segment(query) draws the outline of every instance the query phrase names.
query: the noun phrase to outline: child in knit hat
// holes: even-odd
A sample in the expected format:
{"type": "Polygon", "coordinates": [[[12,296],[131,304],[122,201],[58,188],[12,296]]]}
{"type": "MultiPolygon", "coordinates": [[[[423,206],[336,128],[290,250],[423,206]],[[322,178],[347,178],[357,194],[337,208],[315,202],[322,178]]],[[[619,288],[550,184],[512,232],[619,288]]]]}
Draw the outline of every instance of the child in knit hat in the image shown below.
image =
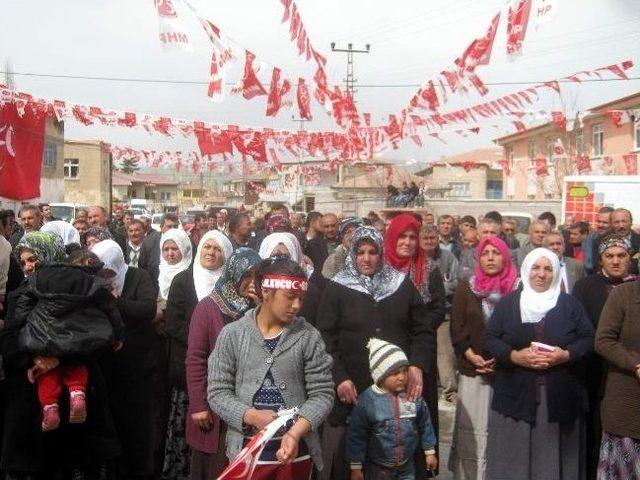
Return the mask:
{"type": "Polygon", "coordinates": [[[404,393],[406,386],[409,363],[406,355],[398,346],[373,337],[368,344],[371,374],[375,383],[361,394],[353,410],[347,436],[347,451],[351,467],[351,480],[393,478],[403,480],[411,480],[415,479],[414,466],[414,454],[417,447],[422,448],[426,456],[426,462],[428,470],[436,470],[438,462],[435,449],[437,441],[427,405],[422,398],[412,401],[407,400],[404,393]]]}

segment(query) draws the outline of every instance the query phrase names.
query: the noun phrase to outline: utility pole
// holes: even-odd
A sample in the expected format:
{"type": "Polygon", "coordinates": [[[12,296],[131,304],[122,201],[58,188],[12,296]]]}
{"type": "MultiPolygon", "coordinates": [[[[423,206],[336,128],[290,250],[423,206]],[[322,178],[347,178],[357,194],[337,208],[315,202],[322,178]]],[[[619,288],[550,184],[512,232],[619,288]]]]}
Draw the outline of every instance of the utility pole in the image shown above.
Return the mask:
{"type": "Polygon", "coordinates": [[[331,48],[332,52],[336,52],[347,53],[347,73],[345,81],[347,94],[355,104],[355,92],[356,94],[355,85],[358,82],[354,75],[354,53],[359,53],[368,54],[370,51],[370,44],[366,44],[364,50],[360,49],[354,49],[352,43],[348,43],[346,49],[336,48],[336,42],[331,42],[331,48]]]}
{"type": "MultiPolygon", "coordinates": [[[[299,189],[301,181],[301,174],[300,169],[303,162],[302,154],[301,150],[298,155],[298,160],[296,168],[296,181],[295,198],[295,202],[293,206],[293,210],[296,211],[295,207],[298,202],[299,189]]],[[[299,131],[302,132],[306,130],[304,124],[310,120],[302,118],[297,118],[292,114],[291,121],[299,123],[299,131]]],[[[304,210],[304,207],[301,209],[304,210]]]]}

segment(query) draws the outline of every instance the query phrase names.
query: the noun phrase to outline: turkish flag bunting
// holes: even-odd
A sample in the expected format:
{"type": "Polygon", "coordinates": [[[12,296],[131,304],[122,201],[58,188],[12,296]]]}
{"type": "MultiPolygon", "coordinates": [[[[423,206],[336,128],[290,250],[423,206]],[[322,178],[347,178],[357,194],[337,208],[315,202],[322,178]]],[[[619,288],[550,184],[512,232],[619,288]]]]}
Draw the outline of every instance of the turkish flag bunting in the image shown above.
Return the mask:
{"type": "Polygon", "coordinates": [[[420,97],[426,102],[426,107],[435,112],[439,106],[438,96],[437,96],[435,88],[433,81],[430,80],[427,87],[421,91],[420,97]]]}
{"type": "Polygon", "coordinates": [[[566,130],[566,117],[563,112],[558,111],[554,111],[550,113],[552,114],[552,119],[553,123],[555,123],[557,127],[564,131],[566,130]]]}
{"type": "Polygon", "coordinates": [[[553,80],[553,81],[544,82],[544,84],[543,85],[548,87],[554,90],[558,93],[560,93],[560,87],[558,81],[553,80]]]}
{"type": "Polygon", "coordinates": [[[535,174],[538,176],[544,176],[548,175],[547,163],[547,159],[544,157],[540,157],[535,159],[535,174]]]}
{"type": "Polygon", "coordinates": [[[289,92],[291,88],[291,84],[289,80],[285,78],[281,83],[280,79],[281,73],[280,68],[274,67],[273,70],[267,106],[266,116],[276,116],[282,106],[282,102],[283,96],[289,92]]]}
{"type": "Polygon", "coordinates": [[[609,118],[616,127],[619,128],[621,127],[622,117],[623,112],[618,110],[610,110],[606,112],[606,113],[609,118]]]}
{"type": "Polygon", "coordinates": [[[500,18],[500,12],[493,19],[485,37],[479,39],[475,39],[467,48],[461,57],[455,60],[455,64],[462,70],[474,70],[476,66],[489,64],[492,48],[500,18]]]}
{"type": "Polygon", "coordinates": [[[285,23],[290,17],[290,11],[291,1],[293,0],[281,0],[281,2],[285,8],[285,11],[282,18],[281,23],[285,23]]]}
{"type": "Polygon", "coordinates": [[[518,132],[523,132],[527,130],[525,125],[523,122],[519,121],[512,121],[518,132]]]}
{"type": "Polygon", "coordinates": [[[244,75],[241,82],[242,86],[242,94],[245,99],[250,100],[256,96],[267,95],[267,92],[262,84],[257,77],[253,64],[256,56],[252,53],[246,50],[246,57],[244,71],[244,75]]]}
{"type": "Polygon", "coordinates": [[[627,175],[638,175],[637,160],[637,154],[633,153],[629,153],[631,154],[623,155],[623,158],[627,175]]]}
{"type": "Polygon", "coordinates": [[[15,103],[7,103],[0,110],[0,196],[15,200],[24,200],[40,197],[40,182],[45,133],[45,112],[34,108],[28,104],[22,116],[19,116],[15,103]]]}
{"type": "Polygon", "coordinates": [[[527,29],[532,2],[532,0],[515,0],[516,3],[515,8],[509,7],[508,15],[507,38],[507,55],[517,55],[522,53],[522,45],[524,41],[527,29]]]}
{"type": "Polygon", "coordinates": [[[300,116],[302,118],[306,120],[310,120],[312,119],[310,103],[310,96],[308,88],[304,79],[300,77],[298,81],[297,94],[297,100],[300,116]]]}
{"type": "Polygon", "coordinates": [[[209,127],[205,127],[202,122],[194,122],[194,132],[198,140],[198,143],[201,155],[210,155],[224,153],[232,154],[233,150],[231,139],[226,131],[214,132],[213,133],[209,127]]]}
{"type": "Polygon", "coordinates": [[[580,173],[584,173],[589,172],[592,170],[591,165],[591,161],[589,157],[584,155],[580,155],[576,157],[576,167],[578,172],[580,173]]]}

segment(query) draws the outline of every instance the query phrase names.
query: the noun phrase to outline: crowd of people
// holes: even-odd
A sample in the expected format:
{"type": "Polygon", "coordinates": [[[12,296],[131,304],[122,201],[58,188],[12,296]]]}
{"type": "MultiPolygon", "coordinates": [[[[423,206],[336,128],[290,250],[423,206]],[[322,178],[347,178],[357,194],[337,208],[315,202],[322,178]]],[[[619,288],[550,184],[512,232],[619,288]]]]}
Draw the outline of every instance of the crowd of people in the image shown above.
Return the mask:
{"type": "Polygon", "coordinates": [[[217,478],[255,434],[280,416],[295,407],[295,418],[277,432],[257,458],[252,479],[427,479],[448,468],[458,480],[640,479],[640,284],[637,280],[640,239],[628,209],[602,208],[594,225],[579,221],[558,225],[552,212],[543,212],[521,233],[517,222],[493,210],[479,217],[404,213],[383,220],[374,212],[363,218],[328,212],[296,213],[278,204],[262,219],[245,213],[196,216],[194,229],[185,233],[175,215],[165,213],[159,230],[119,208],[112,217],[101,205],[79,210],[71,224],[52,218],[48,205],[23,205],[16,220],[13,210],[0,211],[0,429],[2,433],[0,469],[7,480],[176,480],[217,478]],[[438,401],[455,408],[453,439],[447,465],[439,457],[438,401]]]}

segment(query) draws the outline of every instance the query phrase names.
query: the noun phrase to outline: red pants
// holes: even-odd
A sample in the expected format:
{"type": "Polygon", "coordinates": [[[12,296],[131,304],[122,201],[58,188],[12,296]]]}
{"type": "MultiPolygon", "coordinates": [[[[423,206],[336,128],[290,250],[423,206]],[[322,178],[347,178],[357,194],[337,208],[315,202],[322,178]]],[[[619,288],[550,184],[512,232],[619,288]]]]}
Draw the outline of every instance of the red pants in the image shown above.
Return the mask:
{"type": "Polygon", "coordinates": [[[256,467],[250,480],[308,480],[311,478],[312,466],[313,464],[310,458],[285,465],[275,462],[272,464],[265,464],[259,463],[256,467]]]}
{"type": "Polygon", "coordinates": [[[38,396],[42,407],[53,404],[57,404],[62,390],[63,384],[68,388],[69,392],[76,391],[86,392],[86,387],[88,380],[88,371],[85,365],[61,365],[36,378],[38,396]]]}

